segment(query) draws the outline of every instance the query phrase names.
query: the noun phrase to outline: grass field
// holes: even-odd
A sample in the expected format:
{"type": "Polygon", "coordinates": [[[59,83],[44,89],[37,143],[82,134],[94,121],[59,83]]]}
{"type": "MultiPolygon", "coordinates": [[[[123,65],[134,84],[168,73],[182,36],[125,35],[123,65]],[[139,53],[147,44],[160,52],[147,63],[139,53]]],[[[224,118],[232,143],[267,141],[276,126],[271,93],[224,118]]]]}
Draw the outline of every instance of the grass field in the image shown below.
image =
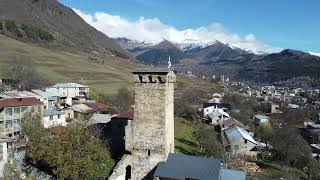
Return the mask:
{"type": "Polygon", "coordinates": [[[46,77],[52,82],[77,82],[89,85],[98,90],[99,92],[107,94],[114,94],[120,87],[127,86],[131,79],[130,72],[135,68],[141,66],[141,64],[111,56],[95,56],[80,52],[70,52],[62,50],[45,48],[30,44],[25,43],[0,35],[0,66],[3,66],[7,62],[11,60],[13,56],[23,56],[31,59],[37,67],[38,71],[46,77]]]}
{"type": "Polygon", "coordinates": [[[175,121],[175,150],[182,153],[189,155],[201,155],[201,151],[200,151],[198,143],[194,137],[193,134],[194,130],[194,126],[192,122],[188,121],[185,120],[180,118],[176,118],[175,121]]]}
{"type": "MultiPolygon", "coordinates": [[[[53,83],[62,82],[76,82],[88,85],[100,93],[105,94],[115,94],[120,88],[125,87],[132,88],[132,76],[130,72],[134,69],[140,67],[144,67],[146,66],[134,61],[122,59],[117,57],[105,55],[90,54],[76,51],[66,50],[59,48],[45,48],[33,44],[21,42],[3,35],[0,35],[0,66],[4,66],[8,62],[15,56],[27,58],[32,60],[40,73],[53,83]]],[[[209,91],[213,91],[217,89],[215,84],[210,83],[199,78],[192,78],[179,75],[177,79],[177,91],[176,95],[179,96],[179,92],[184,89],[191,87],[196,87],[206,89],[209,91]]]]}

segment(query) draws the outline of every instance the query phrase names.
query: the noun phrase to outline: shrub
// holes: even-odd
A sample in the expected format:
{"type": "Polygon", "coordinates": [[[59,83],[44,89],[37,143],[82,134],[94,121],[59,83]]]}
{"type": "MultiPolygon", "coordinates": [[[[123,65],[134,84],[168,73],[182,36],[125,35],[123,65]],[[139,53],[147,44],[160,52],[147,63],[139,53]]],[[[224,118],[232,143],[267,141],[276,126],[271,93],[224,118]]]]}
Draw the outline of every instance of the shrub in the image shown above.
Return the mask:
{"type": "Polygon", "coordinates": [[[3,23],[4,22],[0,21],[0,30],[3,30],[3,23]]]}
{"type": "Polygon", "coordinates": [[[10,20],[5,20],[5,26],[7,30],[13,33],[16,33],[17,35],[18,31],[18,27],[15,22],[16,21],[10,20]]]}
{"type": "Polygon", "coordinates": [[[26,33],[28,38],[34,39],[36,40],[40,39],[41,40],[50,41],[54,39],[52,35],[48,32],[40,28],[30,25],[22,24],[21,29],[26,33]]]}

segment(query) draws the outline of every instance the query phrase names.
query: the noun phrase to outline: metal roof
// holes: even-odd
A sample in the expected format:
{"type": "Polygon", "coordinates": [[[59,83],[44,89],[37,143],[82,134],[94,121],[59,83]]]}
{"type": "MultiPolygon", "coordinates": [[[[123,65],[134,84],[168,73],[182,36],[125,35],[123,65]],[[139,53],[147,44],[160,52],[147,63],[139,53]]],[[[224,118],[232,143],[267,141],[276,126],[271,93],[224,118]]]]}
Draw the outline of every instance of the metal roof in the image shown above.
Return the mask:
{"type": "Polygon", "coordinates": [[[43,105],[39,100],[33,97],[29,98],[16,98],[6,99],[0,100],[0,108],[11,107],[28,106],[34,106],[43,105]]]}
{"type": "Polygon", "coordinates": [[[260,120],[265,119],[269,119],[269,117],[268,116],[260,115],[254,115],[254,117],[260,120]]]}
{"type": "Polygon", "coordinates": [[[41,96],[42,97],[48,98],[53,97],[67,97],[63,95],[56,90],[52,89],[47,89],[45,90],[33,90],[31,91],[41,96]]]}
{"type": "Polygon", "coordinates": [[[44,111],[44,115],[45,117],[57,115],[65,114],[65,112],[64,111],[60,111],[52,109],[45,109],[44,111]]]}
{"type": "Polygon", "coordinates": [[[219,180],[245,180],[246,178],[246,173],[242,171],[227,169],[221,168],[220,171],[220,175],[219,180]]]}
{"type": "Polygon", "coordinates": [[[231,143],[235,143],[242,139],[245,139],[255,144],[256,144],[256,142],[250,134],[244,129],[236,126],[236,127],[231,128],[226,130],[225,133],[229,142],[231,143]]]}
{"type": "Polygon", "coordinates": [[[192,156],[182,154],[178,153],[170,153],[166,162],[160,162],[158,165],[154,175],[156,177],[160,177],[176,179],[183,179],[183,180],[187,178],[203,180],[219,180],[220,160],[211,158],[192,156]]]}
{"type": "Polygon", "coordinates": [[[87,88],[90,86],[87,86],[75,83],[58,83],[54,85],[51,87],[58,88],[79,88],[84,87],[82,88],[87,88]]]}

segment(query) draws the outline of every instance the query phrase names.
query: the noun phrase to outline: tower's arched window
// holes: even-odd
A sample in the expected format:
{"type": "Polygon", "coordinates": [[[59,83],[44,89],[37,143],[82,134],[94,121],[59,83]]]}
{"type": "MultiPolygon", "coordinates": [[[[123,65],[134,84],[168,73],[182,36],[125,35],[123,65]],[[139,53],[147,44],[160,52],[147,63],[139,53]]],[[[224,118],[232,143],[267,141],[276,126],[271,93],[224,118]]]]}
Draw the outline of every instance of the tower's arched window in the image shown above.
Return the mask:
{"type": "Polygon", "coordinates": [[[150,156],[150,149],[148,149],[148,156],[150,156]]]}

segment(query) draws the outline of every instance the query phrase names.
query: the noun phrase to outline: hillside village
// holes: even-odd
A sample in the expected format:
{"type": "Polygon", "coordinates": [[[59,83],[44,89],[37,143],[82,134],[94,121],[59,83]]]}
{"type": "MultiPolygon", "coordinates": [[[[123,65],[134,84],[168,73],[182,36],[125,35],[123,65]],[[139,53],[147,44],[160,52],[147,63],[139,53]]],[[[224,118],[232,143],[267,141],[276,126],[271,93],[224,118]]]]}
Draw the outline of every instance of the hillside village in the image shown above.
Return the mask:
{"type": "Polygon", "coordinates": [[[167,178],[182,179],[188,178],[203,179],[216,179],[197,172],[197,168],[206,169],[208,173],[221,179],[239,179],[253,178],[269,169],[269,161],[274,158],[271,154],[276,152],[273,142],[273,133],[284,128],[290,128],[291,124],[297,127],[300,135],[309,145],[311,155],[315,160],[319,158],[319,117],[317,99],[319,95],[319,90],[305,90],[301,88],[292,89],[272,86],[248,86],[240,82],[221,81],[218,85],[222,87],[221,92],[211,92],[207,99],[201,99],[202,103],[192,107],[198,115],[190,122],[199,122],[208,127],[214,134],[205,134],[205,128],[199,129],[203,136],[215,136],[210,140],[218,142],[217,148],[200,139],[207,138],[195,135],[199,141],[198,148],[203,155],[211,155],[206,157],[196,156],[189,152],[184,155],[179,153],[179,148],[173,148],[174,140],[173,134],[177,129],[173,130],[174,116],[188,118],[185,114],[179,115],[172,110],[182,108],[174,106],[173,100],[176,78],[173,72],[166,68],[159,69],[155,68],[134,71],[135,99],[129,111],[113,113],[109,105],[90,99],[90,87],[75,83],[58,83],[40,89],[24,90],[15,90],[9,87],[15,81],[8,79],[2,79],[1,84],[12,90],[2,92],[0,101],[1,109],[1,132],[3,161],[1,163],[2,176],[6,162],[21,164],[21,156],[18,160],[15,154],[20,153],[22,148],[28,146],[28,136],[24,134],[21,122],[29,112],[41,114],[41,125],[50,131],[58,131],[75,123],[83,123],[87,126],[99,128],[103,139],[109,139],[106,144],[117,163],[109,179],[141,179],[146,176],[150,179],[163,179],[167,178]],[[247,107],[246,101],[250,99],[256,109],[247,116],[242,117],[238,115],[245,112],[241,109],[235,109],[240,106],[247,107]],[[281,115],[302,111],[302,109],[312,110],[314,114],[309,114],[309,118],[305,117],[309,112],[299,112],[306,113],[292,119],[281,115]],[[207,153],[222,146],[222,153],[207,153]],[[162,127],[157,124],[157,115],[159,120],[166,119],[162,127]],[[163,141],[163,151],[159,149],[162,145],[153,143],[163,141]],[[140,151],[144,151],[150,157],[145,157],[140,151]],[[212,158],[212,156],[222,157],[224,159],[212,158]],[[165,85],[172,83],[171,88],[165,85]],[[186,164],[182,167],[176,165],[186,164]],[[160,138],[155,142],[154,138],[160,138]],[[195,167],[193,163],[199,164],[195,167]],[[149,116],[150,112],[154,116],[149,116]],[[135,162],[137,157],[139,161],[135,162]],[[214,149],[208,150],[209,147],[214,149]]]}
{"type": "MultiPolygon", "coordinates": [[[[115,26],[99,29],[93,24],[98,24],[98,16],[109,17],[102,21],[110,20],[114,16],[98,12],[94,16],[74,7],[68,7],[59,0],[0,0],[0,179],[9,180],[98,179],[121,180],[299,180],[320,180],[320,83],[319,76],[320,58],[316,53],[290,49],[279,49],[268,52],[249,49],[216,39],[211,42],[212,34],[221,33],[223,26],[219,27],[219,32],[209,33],[216,25],[180,31],[174,27],[164,24],[157,19],[141,18],[136,22],[133,29],[139,29],[142,22],[147,21],[148,26],[154,22],[162,28],[160,41],[151,42],[134,40],[126,37],[105,34],[105,30],[116,28],[115,26]],[[176,42],[169,38],[182,32],[186,36],[199,30],[209,31],[205,41],[186,39],[176,42]],[[166,30],[175,32],[166,39],[162,35],[166,30]]],[[[256,40],[252,33],[242,38],[236,34],[227,34],[236,39],[240,38],[241,45],[246,46],[256,40]]],[[[156,35],[151,27],[147,32],[141,31],[143,36],[156,35]]],[[[130,20],[116,16],[120,24],[127,24],[130,20]]],[[[273,48],[257,41],[258,45],[267,48],[273,48]]],[[[121,29],[127,31],[131,30],[129,25],[121,29]]]]}

